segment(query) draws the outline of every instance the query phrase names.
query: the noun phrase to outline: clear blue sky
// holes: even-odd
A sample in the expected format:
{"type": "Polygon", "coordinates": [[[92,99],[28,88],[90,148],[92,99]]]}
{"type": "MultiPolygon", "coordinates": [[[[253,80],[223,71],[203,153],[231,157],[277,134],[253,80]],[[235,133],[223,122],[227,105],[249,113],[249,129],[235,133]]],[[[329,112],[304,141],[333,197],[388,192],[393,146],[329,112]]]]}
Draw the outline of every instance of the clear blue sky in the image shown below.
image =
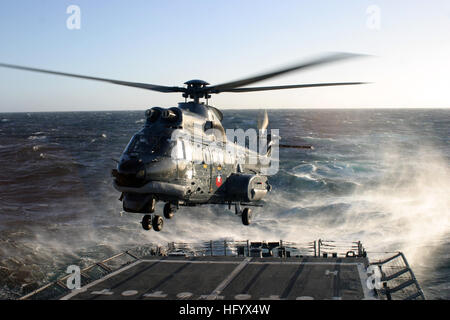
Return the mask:
{"type": "MultiPolygon", "coordinates": [[[[189,1],[51,0],[13,0],[0,2],[0,62],[25,65],[122,80],[170,85],[180,85],[188,79],[199,78],[214,84],[265,71],[325,52],[340,51],[370,54],[376,57],[321,68],[268,81],[260,84],[285,84],[339,81],[371,81],[375,84],[358,87],[319,88],[260,93],[222,94],[213,97],[211,103],[221,108],[298,107],[450,107],[450,0],[372,1],[319,1],[277,1],[193,0],[189,1]],[[66,28],[67,7],[73,4],[81,8],[81,30],[70,30],[66,28]],[[366,10],[373,4],[380,9],[379,29],[367,27],[367,22],[370,17],[366,10]]],[[[141,109],[156,105],[172,106],[183,99],[177,94],[164,94],[100,83],[4,69],[0,69],[0,111],[88,110],[141,109]]]]}

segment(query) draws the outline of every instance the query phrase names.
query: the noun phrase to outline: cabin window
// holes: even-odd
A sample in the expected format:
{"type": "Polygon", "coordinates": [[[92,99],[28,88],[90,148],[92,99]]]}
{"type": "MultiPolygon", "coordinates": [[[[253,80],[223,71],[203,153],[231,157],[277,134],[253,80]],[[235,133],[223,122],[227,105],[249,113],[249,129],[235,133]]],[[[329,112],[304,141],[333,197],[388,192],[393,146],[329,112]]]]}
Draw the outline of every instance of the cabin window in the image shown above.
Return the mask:
{"type": "Polygon", "coordinates": [[[211,151],[213,159],[213,163],[216,165],[220,165],[223,164],[223,150],[219,148],[215,147],[216,148],[212,148],[211,151]]]}
{"type": "Polygon", "coordinates": [[[203,162],[206,164],[211,164],[210,156],[210,152],[208,147],[206,145],[203,149],[203,162]]]}
{"type": "Polygon", "coordinates": [[[203,161],[203,150],[204,146],[201,143],[193,141],[192,144],[188,142],[184,142],[190,145],[189,146],[186,150],[188,150],[190,149],[192,153],[192,159],[190,159],[196,163],[202,163],[203,161]]]}
{"type": "Polygon", "coordinates": [[[185,158],[184,149],[183,145],[182,140],[177,140],[174,145],[173,149],[173,153],[172,154],[174,159],[179,160],[183,159],[185,158]]]}
{"type": "Polygon", "coordinates": [[[186,160],[190,161],[195,160],[192,158],[194,158],[193,154],[194,154],[191,143],[189,141],[183,140],[184,149],[185,157],[186,160]]]}
{"type": "Polygon", "coordinates": [[[213,128],[213,124],[212,121],[206,121],[204,125],[204,129],[205,133],[206,131],[211,129],[213,128]]]}

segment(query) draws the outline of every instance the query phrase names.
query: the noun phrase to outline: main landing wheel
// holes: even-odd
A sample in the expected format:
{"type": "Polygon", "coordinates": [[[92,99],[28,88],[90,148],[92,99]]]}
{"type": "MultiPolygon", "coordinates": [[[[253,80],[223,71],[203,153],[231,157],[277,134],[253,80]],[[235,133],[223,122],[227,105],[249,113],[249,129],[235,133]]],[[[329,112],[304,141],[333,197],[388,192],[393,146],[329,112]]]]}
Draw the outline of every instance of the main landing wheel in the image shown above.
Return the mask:
{"type": "Polygon", "coordinates": [[[141,222],[142,226],[144,230],[151,230],[152,227],[151,222],[151,216],[149,215],[144,215],[144,216],[141,222]]]}
{"type": "Polygon", "coordinates": [[[164,205],[163,213],[165,218],[169,219],[173,218],[175,212],[175,208],[168,202],[164,205]]]}
{"type": "Polygon", "coordinates": [[[155,215],[152,220],[152,225],[154,230],[157,231],[161,231],[163,227],[164,222],[162,217],[158,215],[155,215]]]}
{"type": "Polygon", "coordinates": [[[251,222],[252,214],[252,210],[249,208],[244,208],[244,210],[242,212],[242,221],[244,225],[249,225],[251,222]]]}

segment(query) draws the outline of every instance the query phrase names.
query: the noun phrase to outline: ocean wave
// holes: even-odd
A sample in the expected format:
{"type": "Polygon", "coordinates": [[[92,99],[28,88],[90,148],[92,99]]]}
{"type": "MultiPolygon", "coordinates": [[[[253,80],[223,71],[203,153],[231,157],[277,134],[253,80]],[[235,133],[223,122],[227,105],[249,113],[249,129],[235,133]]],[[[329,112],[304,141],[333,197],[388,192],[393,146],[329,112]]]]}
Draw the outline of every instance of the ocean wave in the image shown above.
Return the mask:
{"type": "MultiPolygon", "coordinates": [[[[224,206],[182,207],[175,219],[165,221],[164,230],[159,233],[142,231],[139,215],[125,213],[121,215],[121,203],[117,199],[119,195],[111,185],[110,170],[113,165],[109,158],[116,158],[136,129],[136,121],[142,118],[142,113],[112,113],[104,123],[98,121],[98,114],[46,114],[38,121],[34,113],[30,119],[12,118],[14,125],[4,124],[5,135],[0,138],[0,161],[3,169],[0,173],[1,232],[0,237],[0,267],[0,286],[7,285],[21,293],[22,284],[29,283],[43,284],[62,275],[69,264],[85,264],[100,260],[116,252],[149,243],[165,244],[172,241],[195,242],[212,239],[286,240],[300,242],[323,238],[338,240],[361,241],[369,252],[396,250],[404,251],[427,294],[433,288],[432,296],[449,299],[450,291],[440,284],[447,282],[449,271],[439,273],[436,264],[448,267],[450,188],[448,130],[445,123],[435,129],[445,143],[442,147],[423,150],[416,146],[429,143],[423,139],[423,130],[406,134],[387,124],[361,123],[357,116],[349,128],[341,126],[337,115],[336,125],[330,128],[329,122],[319,126],[324,114],[304,111],[288,111],[293,116],[300,114],[309,116],[300,128],[286,126],[285,112],[271,118],[271,125],[289,129],[282,135],[283,139],[295,141],[306,136],[321,146],[314,151],[285,150],[279,160],[280,172],[268,178],[274,189],[264,200],[264,208],[254,208],[255,219],[251,226],[243,226],[238,217],[224,206]],[[421,261],[431,262],[428,270],[417,268],[421,261]],[[388,141],[401,142],[400,146],[388,146],[388,141]],[[26,138],[47,136],[47,141],[26,138]],[[53,133],[57,117],[59,131],[53,133]],[[359,134],[372,129],[374,135],[359,134]],[[15,131],[16,122],[20,124],[20,133],[15,131]],[[109,138],[101,139],[103,133],[109,138]],[[95,138],[95,144],[88,143],[95,138]],[[44,159],[38,158],[42,152],[44,159]]],[[[230,127],[241,121],[246,114],[230,111],[235,119],[225,117],[230,127]]],[[[156,211],[161,213],[163,204],[158,202],[156,211]]],[[[0,296],[5,297],[7,293],[0,289],[0,296]]],[[[352,116],[342,111],[346,118],[352,116]]],[[[382,111],[379,117],[387,117],[382,111]]]]}
{"type": "Polygon", "coordinates": [[[27,138],[29,140],[43,140],[47,139],[47,136],[43,135],[32,135],[27,138]]]}
{"type": "Polygon", "coordinates": [[[328,137],[318,137],[308,136],[304,136],[301,138],[308,140],[312,140],[329,141],[337,141],[336,139],[328,137]]]}

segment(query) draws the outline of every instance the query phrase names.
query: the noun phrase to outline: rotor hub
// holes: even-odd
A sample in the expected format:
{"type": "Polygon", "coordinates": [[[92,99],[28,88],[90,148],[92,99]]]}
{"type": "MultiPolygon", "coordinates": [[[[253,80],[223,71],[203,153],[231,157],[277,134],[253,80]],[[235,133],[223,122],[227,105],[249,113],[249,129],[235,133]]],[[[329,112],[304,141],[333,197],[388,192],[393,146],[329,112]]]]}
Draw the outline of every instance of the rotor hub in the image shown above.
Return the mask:
{"type": "Polygon", "coordinates": [[[205,98],[207,99],[211,97],[211,95],[209,95],[207,90],[204,88],[210,84],[206,81],[195,79],[194,80],[190,80],[184,83],[184,84],[188,85],[187,86],[185,93],[183,93],[183,97],[185,98],[189,98],[194,99],[195,102],[198,102],[200,98],[205,98]]]}

